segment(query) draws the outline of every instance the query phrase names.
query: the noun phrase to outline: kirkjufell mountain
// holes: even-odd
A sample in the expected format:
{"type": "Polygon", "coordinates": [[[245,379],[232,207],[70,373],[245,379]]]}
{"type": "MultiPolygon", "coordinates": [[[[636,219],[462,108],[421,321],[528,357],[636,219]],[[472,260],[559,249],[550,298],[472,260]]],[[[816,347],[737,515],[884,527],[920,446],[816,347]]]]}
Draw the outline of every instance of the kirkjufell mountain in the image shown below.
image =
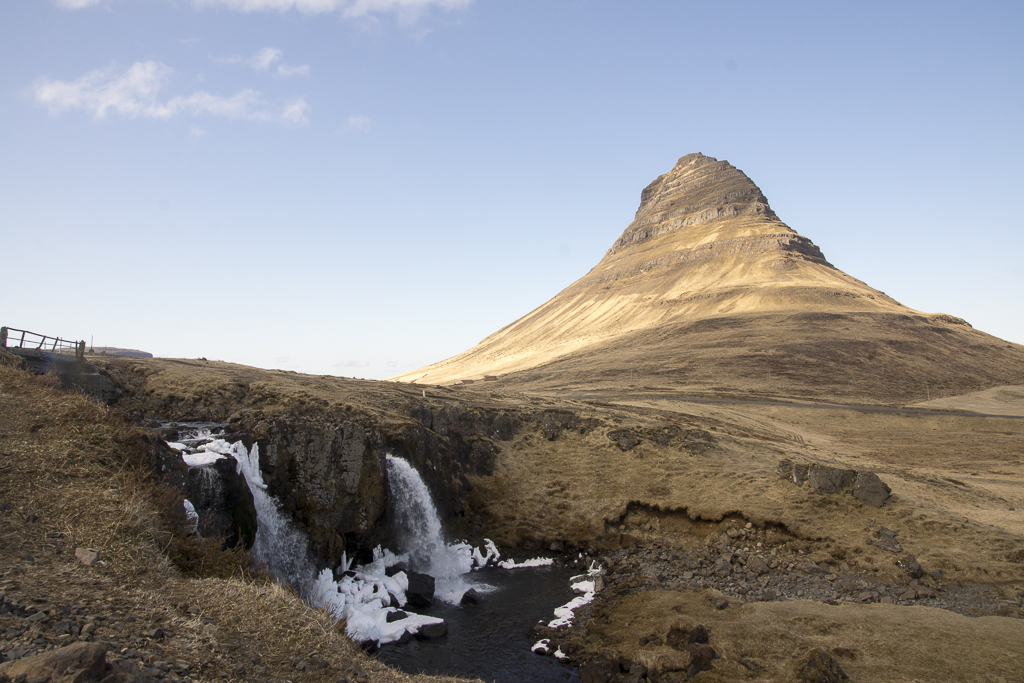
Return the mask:
{"type": "Polygon", "coordinates": [[[789,396],[871,402],[904,402],[934,391],[966,391],[1002,384],[1024,384],[1024,348],[978,331],[957,316],[917,312],[830,265],[820,249],[777,217],[761,191],[739,168],[696,152],[687,155],[643,190],[635,218],[591,271],[543,305],[459,355],[393,379],[436,385],[498,376],[505,385],[542,390],[636,386],[654,389],[687,389],[724,393],[766,390],[789,396]]]}

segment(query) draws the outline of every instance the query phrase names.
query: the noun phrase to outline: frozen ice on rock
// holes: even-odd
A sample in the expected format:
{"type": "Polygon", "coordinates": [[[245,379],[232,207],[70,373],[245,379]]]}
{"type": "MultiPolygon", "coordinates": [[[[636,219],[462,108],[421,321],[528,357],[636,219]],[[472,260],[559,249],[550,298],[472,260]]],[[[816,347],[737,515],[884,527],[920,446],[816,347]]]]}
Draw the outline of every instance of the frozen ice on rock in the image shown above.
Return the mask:
{"type": "MultiPolygon", "coordinates": [[[[597,577],[601,575],[604,571],[593,561],[587,574],[571,578],[571,586],[574,591],[583,593],[566,604],[554,610],[555,619],[548,623],[548,628],[557,628],[571,624],[575,610],[593,601],[597,590],[597,577]]],[[[560,650],[555,652],[555,657],[559,656],[560,650]]]]}
{"type": "Polygon", "coordinates": [[[526,560],[522,562],[518,563],[511,559],[496,563],[498,566],[504,569],[512,569],[545,566],[549,566],[553,564],[553,558],[543,558],[539,557],[526,560]]]}
{"type": "Polygon", "coordinates": [[[551,640],[547,639],[542,639],[537,642],[531,647],[531,651],[539,654],[546,655],[551,654],[548,646],[551,640]]]}
{"type": "Polygon", "coordinates": [[[190,467],[196,467],[209,465],[227,456],[214,452],[198,452],[190,454],[183,454],[182,458],[186,465],[190,467]]]}
{"type": "Polygon", "coordinates": [[[480,552],[480,549],[474,548],[472,556],[476,568],[478,569],[486,566],[493,560],[496,564],[500,558],[500,553],[494,543],[491,539],[485,539],[485,543],[484,548],[487,550],[485,555],[480,552]]]}
{"type": "Polygon", "coordinates": [[[184,499],[183,504],[185,511],[186,517],[189,523],[190,527],[189,533],[195,534],[198,533],[198,528],[199,518],[194,506],[189,499],[184,499]]]}

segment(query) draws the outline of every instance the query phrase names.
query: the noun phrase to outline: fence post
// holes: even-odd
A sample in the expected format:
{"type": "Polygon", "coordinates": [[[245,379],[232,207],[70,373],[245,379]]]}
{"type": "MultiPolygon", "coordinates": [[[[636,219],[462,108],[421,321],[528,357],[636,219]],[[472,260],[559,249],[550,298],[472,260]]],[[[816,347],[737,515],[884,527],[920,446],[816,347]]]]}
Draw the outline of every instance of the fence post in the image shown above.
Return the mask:
{"type": "Polygon", "coordinates": [[[7,346],[8,328],[5,326],[0,327],[0,347],[6,348],[7,346]]]}
{"type": "Polygon", "coordinates": [[[81,360],[84,359],[85,351],[85,344],[84,340],[78,342],[76,346],[76,357],[81,360]]]}

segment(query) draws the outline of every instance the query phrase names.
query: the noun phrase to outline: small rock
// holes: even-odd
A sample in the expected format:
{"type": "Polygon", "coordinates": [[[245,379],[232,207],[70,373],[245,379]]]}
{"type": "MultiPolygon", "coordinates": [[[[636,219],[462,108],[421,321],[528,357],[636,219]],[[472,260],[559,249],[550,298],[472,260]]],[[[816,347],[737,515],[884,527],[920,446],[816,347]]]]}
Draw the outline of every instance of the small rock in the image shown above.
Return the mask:
{"type": "Polygon", "coordinates": [[[466,607],[469,606],[478,606],[481,601],[481,594],[473,588],[469,588],[463,595],[460,601],[460,606],[466,607]]]}
{"type": "Polygon", "coordinates": [[[386,618],[386,623],[390,623],[404,619],[408,617],[407,613],[401,610],[398,610],[387,613],[386,618]]]}
{"type": "Polygon", "coordinates": [[[164,638],[166,634],[164,630],[159,627],[154,627],[146,632],[146,636],[151,639],[158,640],[164,638]]]}
{"type": "Polygon", "coordinates": [[[849,679],[847,675],[833,656],[823,649],[819,648],[808,652],[801,660],[797,673],[799,681],[810,683],[840,683],[849,679]]]}
{"type": "Polygon", "coordinates": [[[913,579],[920,579],[924,573],[921,566],[912,555],[908,555],[905,557],[897,560],[897,564],[913,579]]]}
{"type": "Polygon", "coordinates": [[[747,570],[753,572],[758,575],[760,575],[770,572],[770,567],[759,557],[755,556],[749,559],[748,559],[745,566],[747,570]]]}
{"type": "Polygon", "coordinates": [[[448,628],[447,623],[443,621],[439,623],[425,624],[419,627],[415,637],[420,640],[435,640],[447,636],[448,628]]]}
{"type": "Polygon", "coordinates": [[[618,680],[618,666],[604,657],[597,657],[586,661],[579,668],[578,673],[582,683],[613,683],[618,680]]]}
{"type": "Polygon", "coordinates": [[[656,647],[661,646],[664,642],[661,637],[653,633],[647,636],[639,638],[639,646],[643,647],[647,645],[651,645],[656,647]]]}
{"type": "Polygon", "coordinates": [[[620,535],[620,548],[631,548],[636,546],[639,539],[635,536],[631,534],[624,533],[620,535]]]}
{"type": "Polygon", "coordinates": [[[98,551],[87,548],[76,548],[75,553],[76,558],[85,566],[92,566],[98,559],[98,551]]]}
{"type": "Polygon", "coordinates": [[[702,671],[706,671],[712,669],[712,661],[720,656],[716,652],[709,644],[691,644],[688,648],[690,655],[690,666],[686,675],[687,680],[691,679],[702,671]]]}

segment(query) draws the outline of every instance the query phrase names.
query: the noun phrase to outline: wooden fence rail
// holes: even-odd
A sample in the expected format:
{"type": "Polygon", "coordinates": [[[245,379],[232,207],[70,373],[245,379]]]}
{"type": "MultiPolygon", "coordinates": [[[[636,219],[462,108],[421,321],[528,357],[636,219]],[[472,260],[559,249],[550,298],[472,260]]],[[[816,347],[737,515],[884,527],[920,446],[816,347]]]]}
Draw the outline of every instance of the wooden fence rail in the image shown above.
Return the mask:
{"type": "Polygon", "coordinates": [[[85,352],[85,342],[67,340],[57,337],[53,337],[19,329],[6,327],[0,327],[0,347],[6,348],[31,349],[55,353],[72,353],[83,359],[85,352]]]}

